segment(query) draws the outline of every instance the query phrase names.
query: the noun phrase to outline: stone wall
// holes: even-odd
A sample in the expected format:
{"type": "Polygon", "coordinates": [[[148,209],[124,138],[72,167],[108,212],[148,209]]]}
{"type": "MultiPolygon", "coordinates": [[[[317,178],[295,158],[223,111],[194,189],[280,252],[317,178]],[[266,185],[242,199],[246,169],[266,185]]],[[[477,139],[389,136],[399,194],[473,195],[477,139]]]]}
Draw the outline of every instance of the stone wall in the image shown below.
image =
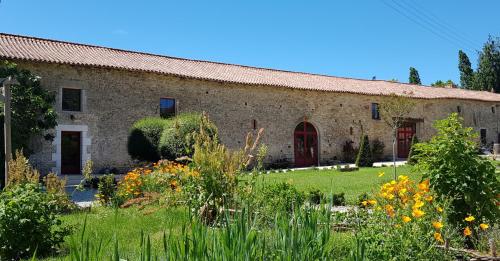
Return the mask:
{"type": "MultiPolygon", "coordinates": [[[[358,142],[362,127],[370,139],[378,138],[385,143],[387,157],[391,152],[391,137],[390,130],[382,120],[372,120],[371,115],[371,103],[382,103],[386,97],[315,91],[307,91],[276,87],[243,85],[196,80],[150,73],[54,64],[18,62],[20,66],[30,70],[42,77],[42,86],[57,93],[57,109],[60,125],[77,125],[88,128],[87,134],[88,144],[85,148],[88,157],[92,159],[97,169],[104,167],[127,168],[133,164],[127,153],[127,137],[129,129],[133,122],[143,117],[159,115],[159,97],[171,97],[176,99],[178,112],[199,111],[206,111],[219,128],[221,141],[232,149],[243,146],[246,133],[252,130],[254,118],[257,122],[257,127],[265,129],[263,142],[269,145],[269,162],[284,158],[293,161],[293,133],[296,126],[306,117],[318,130],[320,162],[324,162],[341,157],[342,146],[347,139],[358,142]],[[63,88],[83,88],[83,112],[61,112],[61,89],[63,88]]],[[[417,134],[420,139],[428,139],[434,132],[432,125],[434,120],[444,118],[460,106],[466,125],[479,129],[487,128],[488,142],[497,141],[500,111],[493,113],[491,107],[499,104],[492,103],[460,100],[418,100],[414,111],[410,117],[423,120],[417,124],[417,134]]],[[[37,139],[32,142],[36,152],[32,157],[32,161],[40,168],[46,171],[56,167],[57,143],[37,139]]]]}

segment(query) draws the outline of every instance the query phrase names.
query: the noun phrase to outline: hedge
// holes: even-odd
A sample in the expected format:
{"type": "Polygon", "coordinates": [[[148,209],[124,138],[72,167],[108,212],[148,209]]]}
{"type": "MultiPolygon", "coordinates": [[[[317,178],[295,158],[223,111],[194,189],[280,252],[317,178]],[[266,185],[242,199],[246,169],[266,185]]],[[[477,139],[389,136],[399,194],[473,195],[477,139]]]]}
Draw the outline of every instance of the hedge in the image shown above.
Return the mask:
{"type": "Polygon", "coordinates": [[[144,161],[156,161],[160,159],[160,155],[158,151],[158,147],[161,136],[164,129],[173,124],[173,119],[165,119],[158,117],[148,117],[139,120],[132,125],[128,139],[128,154],[134,159],[144,161]]]}

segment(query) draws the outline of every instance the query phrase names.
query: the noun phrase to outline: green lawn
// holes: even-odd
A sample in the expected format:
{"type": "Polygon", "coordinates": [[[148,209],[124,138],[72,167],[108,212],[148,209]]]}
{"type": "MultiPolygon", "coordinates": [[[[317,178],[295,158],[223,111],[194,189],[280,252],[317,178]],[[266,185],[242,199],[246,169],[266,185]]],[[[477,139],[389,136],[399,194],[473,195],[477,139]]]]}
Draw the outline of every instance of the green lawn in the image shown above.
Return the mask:
{"type": "MultiPolygon", "coordinates": [[[[288,182],[296,186],[298,189],[306,192],[311,189],[318,189],[327,194],[344,192],[348,204],[355,204],[358,196],[363,193],[370,193],[378,188],[380,184],[390,181],[393,177],[393,167],[382,167],[380,168],[362,168],[358,171],[348,172],[342,172],[335,170],[319,170],[315,169],[295,171],[283,173],[278,173],[264,174],[259,176],[257,180],[258,184],[284,182],[288,182]],[[384,172],[385,176],[378,177],[379,172],[384,172]]],[[[421,175],[412,171],[412,167],[402,166],[397,168],[398,175],[409,175],[414,180],[420,180],[421,175]]]]}

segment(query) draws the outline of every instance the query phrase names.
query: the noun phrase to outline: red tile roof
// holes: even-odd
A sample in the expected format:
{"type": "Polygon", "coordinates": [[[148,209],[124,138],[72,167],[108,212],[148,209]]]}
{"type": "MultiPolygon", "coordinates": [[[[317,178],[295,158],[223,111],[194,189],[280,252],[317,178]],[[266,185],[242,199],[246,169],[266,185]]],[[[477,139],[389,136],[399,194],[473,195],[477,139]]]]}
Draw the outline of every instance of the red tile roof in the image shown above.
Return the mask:
{"type": "Polygon", "coordinates": [[[221,82],[237,83],[251,85],[263,85],[308,90],[326,91],[370,95],[389,95],[393,93],[397,95],[411,95],[416,98],[429,99],[461,99],[500,102],[500,94],[481,91],[473,91],[454,88],[438,88],[377,80],[367,80],[337,77],[254,67],[214,62],[185,59],[103,47],[30,37],[0,33],[0,58],[18,60],[23,60],[52,63],[113,68],[127,70],[148,72],[221,82]]]}

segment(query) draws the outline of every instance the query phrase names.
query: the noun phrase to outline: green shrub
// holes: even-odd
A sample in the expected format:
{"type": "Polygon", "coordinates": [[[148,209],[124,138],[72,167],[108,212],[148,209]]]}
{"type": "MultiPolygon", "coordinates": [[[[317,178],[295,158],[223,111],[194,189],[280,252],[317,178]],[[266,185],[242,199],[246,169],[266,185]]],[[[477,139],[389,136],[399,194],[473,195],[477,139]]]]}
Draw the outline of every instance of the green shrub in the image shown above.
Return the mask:
{"type": "Polygon", "coordinates": [[[462,119],[454,112],[448,118],[436,121],[434,125],[438,132],[429,142],[415,144],[417,164],[416,168],[422,172],[424,178],[430,179],[430,184],[440,198],[448,198],[451,202],[449,220],[454,226],[461,227],[465,225],[464,218],[469,215],[473,215],[478,222],[488,222],[492,224],[498,224],[500,215],[499,203],[500,183],[495,173],[495,168],[488,159],[480,157],[477,153],[477,135],[472,128],[463,128],[462,119]]]}
{"type": "Polygon", "coordinates": [[[172,125],[172,120],[155,117],[148,117],[137,121],[134,123],[130,131],[128,138],[128,152],[130,156],[134,159],[144,161],[155,161],[159,160],[160,156],[158,151],[158,147],[159,143],[163,130],[172,125]]]}
{"type": "Polygon", "coordinates": [[[357,200],[357,204],[359,207],[363,208],[366,206],[361,202],[369,200],[369,196],[366,192],[364,193],[363,193],[359,195],[357,200]]]}
{"type": "Polygon", "coordinates": [[[373,160],[372,153],[369,140],[367,135],[364,135],[361,141],[358,154],[356,160],[356,166],[361,167],[371,167],[373,164],[373,160]]]}
{"type": "Polygon", "coordinates": [[[332,194],[331,198],[332,202],[331,202],[333,206],[344,206],[346,205],[345,194],[344,192],[340,192],[342,193],[332,194]]]}
{"type": "Polygon", "coordinates": [[[407,163],[410,165],[414,165],[416,164],[417,152],[414,146],[415,144],[419,143],[419,141],[416,135],[413,135],[411,142],[411,146],[409,152],[407,160],[407,163]]]}
{"type": "Polygon", "coordinates": [[[305,200],[304,194],[298,190],[295,186],[285,182],[281,182],[265,186],[259,194],[258,200],[258,204],[262,218],[269,221],[274,219],[277,213],[287,213],[291,215],[294,211],[302,206],[305,200]]]}
{"type": "MultiPolygon", "coordinates": [[[[175,160],[178,158],[183,156],[192,157],[195,148],[193,148],[195,141],[194,135],[199,132],[202,115],[195,113],[187,113],[185,114],[181,114],[173,118],[171,124],[163,130],[159,143],[159,151],[162,158],[170,160],[175,160]]],[[[217,129],[215,125],[207,120],[207,124],[203,124],[205,133],[211,137],[216,137],[217,129]]]]}
{"type": "Polygon", "coordinates": [[[110,205],[115,198],[117,187],[117,183],[115,179],[114,174],[106,174],[108,175],[104,175],[99,178],[98,187],[98,193],[97,191],[96,198],[104,205],[110,205]]]}
{"type": "Polygon", "coordinates": [[[345,162],[350,163],[355,162],[357,153],[357,149],[353,147],[354,142],[351,140],[349,140],[345,142],[342,149],[342,161],[345,162]]]}
{"type": "Polygon", "coordinates": [[[382,161],[384,158],[384,152],[385,144],[381,141],[378,139],[374,139],[372,144],[372,148],[371,149],[373,158],[373,162],[382,161]]]}
{"type": "Polygon", "coordinates": [[[317,205],[321,203],[324,199],[324,193],[322,192],[318,189],[313,189],[308,192],[307,198],[309,203],[312,204],[317,205]]]}
{"type": "Polygon", "coordinates": [[[64,240],[65,235],[69,235],[70,231],[68,227],[62,226],[62,223],[57,214],[57,207],[49,194],[42,192],[39,184],[27,184],[14,185],[3,191],[0,195],[0,259],[5,260],[25,258],[31,257],[36,250],[37,256],[43,256],[53,252],[64,240]]]}

